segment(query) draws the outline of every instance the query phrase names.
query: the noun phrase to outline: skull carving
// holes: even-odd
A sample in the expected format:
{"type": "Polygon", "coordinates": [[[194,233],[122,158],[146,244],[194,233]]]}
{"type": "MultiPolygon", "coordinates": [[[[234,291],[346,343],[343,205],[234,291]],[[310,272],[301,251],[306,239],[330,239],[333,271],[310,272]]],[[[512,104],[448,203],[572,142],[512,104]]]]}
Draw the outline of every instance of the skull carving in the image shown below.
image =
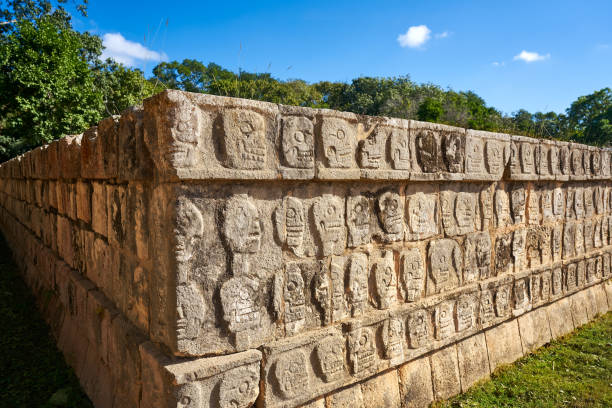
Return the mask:
{"type": "Polygon", "coordinates": [[[283,129],[282,148],[285,162],[289,167],[298,168],[314,168],[314,154],[313,125],[312,121],[304,117],[288,117],[283,120],[283,129]]]}
{"type": "Polygon", "coordinates": [[[458,173],[463,171],[464,151],[464,139],[460,135],[453,133],[445,135],[443,142],[444,156],[446,165],[449,172],[454,173],[458,173]]]}
{"type": "Polygon", "coordinates": [[[504,227],[508,225],[510,220],[510,213],[508,196],[505,190],[499,189],[495,193],[495,207],[496,223],[497,227],[504,227]]]}
{"type": "Polygon", "coordinates": [[[259,394],[259,372],[254,365],[234,369],[226,373],[225,377],[221,383],[219,389],[219,408],[250,408],[259,394]]]}
{"type": "Polygon", "coordinates": [[[324,154],[329,168],[349,168],[353,165],[356,142],[356,131],[349,123],[341,119],[331,118],[324,118],[322,125],[322,137],[324,154]]]}
{"type": "Polygon", "coordinates": [[[303,256],[303,240],[306,222],[305,218],[303,205],[300,199],[292,197],[287,197],[283,206],[278,208],[275,212],[276,228],[277,232],[282,242],[283,240],[296,256],[303,256]]]}
{"type": "Polygon", "coordinates": [[[453,318],[454,302],[452,301],[444,301],[437,306],[435,310],[435,319],[436,339],[443,340],[452,336],[455,332],[454,317],[453,318]]]}
{"type": "Polygon", "coordinates": [[[378,130],[366,139],[359,142],[359,163],[362,168],[369,168],[376,169],[380,167],[380,163],[383,158],[385,151],[386,135],[384,130],[378,130]]]}
{"type": "Polygon", "coordinates": [[[434,195],[427,195],[422,192],[418,192],[408,197],[408,222],[410,231],[413,239],[420,239],[429,237],[437,233],[436,214],[436,200],[434,195]]]}
{"type": "Polygon", "coordinates": [[[368,283],[367,262],[367,258],[365,254],[352,254],[350,262],[348,283],[349,298],[352,309],[352,316],[356,316],[362,314],[368,297],[368,283]]]}
{"type": "Polygon", "coordinates": [[[246,194],[239,194],[231,197],[226,203],[225,211],[224,234],[226,240],[230,248],[233,253],[256,253],[260,250],[262,229],[258,210],[246,194]]]}
{"type": "Polygon", "coordinates": [[[426,345],[429,339],[429,317],[428,313],[424,310],[417,310],[410,315],[408,322],[409,331],[410,347],[414,349],[422,347],[426,345]]]}
{"type": "Polygon", "coordinates": [[[393,251],[386,251],[381,258],[380,257],[374,265],[374,271],[375,291],[378,309],[386,309],[396,302],[397,280],[395,273],[394,266],[393,251]]]}
{"type": "Polygon", "coordinates": [[[515,224],[523,223],[525,218],[525,210],[526,198],[525,189],[521,185],[517,185],[512,189],[511,196],[512,213],[513,219],[515,224]]]}
{"type": "Polygon", "coordinates": [[[390,139],[390,146],[392,167],[397,170],[410,170],[411,168],[409,140],[407,131],[396,129],[394,129],[391,134],[390,139]]]}
{"type": "Polygon", "coordinates": [[[345,341],[340,337],[329,337],[322,340],[317,346],[315,350],[318,369],[324,382],[331,382],[340,379],[344,374],[345,341]]]}
{"type": "Polygon", "coordinates": [[[276,363],[274,371],[274,375],[279,388],[280,395],[285,399],[290,399],[306,392],[309,386],[309,376],[306,367],[306,358],[304,354],[301,350],[295,350],[281,356],[276,363]]]}
{"type": "Polygon", "coordinates": [[[509,301],[510,297],[509,293],[511,288],[507,285],[503,285],[498,288],[495,295],[495,309],[497,317],[503,317],[507,316],[510,312],[510,305],[509,301]]]}
{"type": "Polygon", "coordinates": [[[368,328],[358,328],[351,332],[349,342],[350,350],[349,354],[352,367],[353,374],[358,375],[368,374],[376,369],[375,365],[376,351],[375,340],[372,331],[368,328]]]}
{"type": "Polygon", "coordinates": [[[201,164],[201,140],[200,129],[205,117],[201,115],[197,108],[187,97],[184,93],[172,92],[166,95],[171,104],[166,115],[160,115],[158,119],[163,123],[157,123],[157,130],[150,132],[145,132],[145,141],[153,159],[159,169],[173,169],[194,168],[201,164]]]}
{"type": "Polygon", "coordinates": [[[522,172],[525,174],[534,174],[534,152],[533,146],[529,143],[520,143],[520,153],[522,172]]]}
{"type": "Polygon", "coordinates": [[[188,348],[191,341],[195,340],[199,336],[205,314],[205,306],[202,294],[193,281],[186,284],[177,286],[177,315],[178,317],[176,325],[177,329],[177,339],[181,348],[188,348]]]}
{"type": "Polygon", "coordinates": [[[403,202],[398,193],[387,191],[378,198],[378,207],[379,211],[378,216],[385,232],[398,237],[398,239],[402,239],[404,230],[403,220],[404,208],[403,202]]]}
{"type": "Polygon", "coordinates": [[[392,363],[401,361],[403,358],[403,348],[404,326],[401,320],[397,318],[392,318],[385,320],[383,327],[383,340],[385,355],[386,358],[391,360],[392,363]]]}
{"type": "Polygon", "coordinates": [[[462,266],[461,257],[461,252],[457,242],[451,239],[441,239],[430,243],[429,253],[430,269],[430,274],[432,285],[432,292],[428,289],[428,293],[437,293],[456,287],[459,281],[458,273],[462,266]]]}
{"type": "Polygon", "coordinates": [[[262,115],[255,112],[239,109],[229,109],[223,113],[223,126],[224,134],[223,145],[225,156],[224,164],[230,168],[241,169],[261,169],[265,167],[266,159],[265,121],[262,115]]]}
{"type": "Polygon", "coordinates": [[[313,207],[313,211],[316,227],[322,246],[322,252],[325,257],[344,249],[345,243],[344,212],[344,203],[341,198],[330,194],[325,194],[316,200],[313,207]]]}
{"type": "Polygon", "coordinates": [[[457,304],[457,330],[461,331],[469,329],[475,326],[475,301],[472,295],[463,295],[458,298],[457,304]]]}
{"type": "MultiPolygon", "coordinates": [[[[179,269],[189,269],[187,264],[192,258],[196,249],[196,241],[201,238],[204,232],[204,223],[202,215],[199,209],[186,197],[179,197],[176,203],[176,225],[175,232],[176,240],[175,255],[177,263],[182,267],[179,269]]],[[[181,282],[186,282],[187,276],[182,276],[181,282]]],[[[186,270],[184,275],[188,272],[186,270]]]]}
{"type": "Polygon", "coordinates": [[[416,138],[417,156],[423,172],[430,173],[435,172],[439,170],[440,150],[438,138],[436,136],[432,131],[423,131],[418,134],[416,138]]]}
{"type": "Polygon", "coordinates": [[[490,290],[486,290],[481,293],[480,302],[480,321],[483,323],[487,323],[495,318],[495,314],[493,296],[492,292],[490,290]]]}
{"type": "Polygon", "coordinates": [[[583,155],[582,151],[576,149],[571,152],[571,166],[572,174],[575,175],[583,175],[584,168],[583,167],[583,155]]]}
{"type": "Polygon", "coordinates": [[[203,401],[201,388],[199,384],[194,382],[181,385],[176,392],[177,408],[199,408],[203,406],[204,401],[203,401]]]}
{"type": "Polygon", "coordinates": [[[500,174],[503,170],[504,166],[504,148],[501,142],[493,140],[486,141],[485,152],[485,163],[487,170],[489,174],[496,175],[500,174]]]}
{"type": "Polygon", "coordinates": [[[363,244],[369,243],[371,238],[370,227],[370,202],[366,197],[359,195],[357,196],[349,196],[347,199],[347,210],[348,240],[348,246],[353,248],[363,244]]]}
{"type": "Polygon", "coordinates": [[[299,265],[296,263],[288,263],[287,268],[284,287],[285,323],[287,329],[289,333],[295,333],[304,325],[305,319],[305,305],[304,282],[299,265]]]}
{"type": "Polygon", "coordinates": [[[475,205],[473,197],[470,193],[461,192],[457,194],[455,202],[455,217],[460,231],[469,231],[473,230],[474,226],[474,221],[475,205]]]}
{"type": "Polygon", "coordinates": [[[410,302],[418,301],[421,297],[424,285],[425,274],[424,271],[424,263],[422,259],[420,250],[417,248],[411,248],[411,249],[404,251],[401,257],[402,273],[402,285],[405,301],[410,302]]]}
{"type": "Polygon", "coordinates": [[[235,333],[259,327],[260,323],[260,310],[256,303],[257,293],[259,285],[245,276],[232,278],[223,284],[221,288],[220,294],[223,311],[223,319],[227,322],[229,330],[235,333]]]}

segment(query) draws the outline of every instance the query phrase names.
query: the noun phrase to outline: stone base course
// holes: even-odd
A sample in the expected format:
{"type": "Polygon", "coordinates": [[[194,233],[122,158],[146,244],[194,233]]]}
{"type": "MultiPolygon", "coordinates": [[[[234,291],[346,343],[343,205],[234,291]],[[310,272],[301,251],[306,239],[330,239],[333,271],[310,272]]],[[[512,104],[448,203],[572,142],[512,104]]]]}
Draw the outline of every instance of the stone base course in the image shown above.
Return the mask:
{"type": "Polygon", "coordinates": [[[0,227],[58,345],[96,407],[313,407],[420,407],[469,389],[494,371],[612,309],[612,195],[610,150],[457,128],[442,125],[167,91],[77,136],[67,137],[0,165],[0,227]]]}

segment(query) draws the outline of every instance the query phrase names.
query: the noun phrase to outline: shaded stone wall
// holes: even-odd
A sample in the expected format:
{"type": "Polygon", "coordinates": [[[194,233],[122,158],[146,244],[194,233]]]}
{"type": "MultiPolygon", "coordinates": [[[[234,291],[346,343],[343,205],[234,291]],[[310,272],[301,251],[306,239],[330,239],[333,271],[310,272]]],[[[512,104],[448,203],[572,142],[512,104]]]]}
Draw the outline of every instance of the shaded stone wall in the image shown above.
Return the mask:
{"type": "Polygon", "coordinates": [[[589,321],[612,307],[612,190],[610,150],[464,129],[443,125],[302,108],[168,90],[78,136],[62,139],[0,165],[0,226],[67,359],[97,407],[105,407],[269,407],[418,406],[462,392],[498,367],[589,321]]]}

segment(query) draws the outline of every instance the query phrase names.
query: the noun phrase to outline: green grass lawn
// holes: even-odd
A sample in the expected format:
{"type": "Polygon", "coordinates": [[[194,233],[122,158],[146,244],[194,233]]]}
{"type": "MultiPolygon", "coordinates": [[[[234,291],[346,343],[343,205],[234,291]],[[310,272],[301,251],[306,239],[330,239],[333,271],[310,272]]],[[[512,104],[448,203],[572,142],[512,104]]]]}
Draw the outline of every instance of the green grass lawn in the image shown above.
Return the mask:
{"type": "Polygon", "coordinates": [[[0,234],[0,407],[22,408],[55,407],[92,407],[91,403],[84,394],[72,369],[67,366],[61,353],[56,347],[48,327],[38,312],[32,295],[19,274],[4,240],[0,234]]]}
{"type": "Polygon", "coordinates": [[[510,365],[496,370],[491,380],[476,386],[466,393],[443,403],[436,403],[434,407],[612,407],[612,311],[565,337],[552,342],[548,345],[510,365]]]}

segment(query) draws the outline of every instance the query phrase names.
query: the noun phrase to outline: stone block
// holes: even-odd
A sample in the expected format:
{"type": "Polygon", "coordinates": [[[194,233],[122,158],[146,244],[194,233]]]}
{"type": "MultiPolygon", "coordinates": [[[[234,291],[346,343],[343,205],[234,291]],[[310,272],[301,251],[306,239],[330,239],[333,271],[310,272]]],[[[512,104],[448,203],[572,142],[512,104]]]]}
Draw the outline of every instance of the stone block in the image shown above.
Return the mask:
{"type": "Polygon", "coordinates": [[[563,298],[545,307],[546,309],[550,326],[552,339],[555,339],[565,335],[573,331],[574,329],[573,319],[571,309],[570,302],[567,298],[563,298]]]}
{"type": "Polygon", "coordinates": [[[593,286],[591,290],[595,305],[595,311],[597,315],[601,315],[605,314],[608,310],[608,302],[606,294],[604,287],[605,283],[603,284],[598,284],[593,286]]]}
{"type": "Polygon", "coordinates": [[[605,292],[607,296],[608,306],[608,310],[612,310],[612,280],[609,279],[603,283],[603,285],[605,292]]]}
{"type": "Polygon", "coordinates": [[[87,183],[82,182],[78,181],[76,185],[76,201],[77,217],[81,220],[90,225],[92,216],[91,201],[91,186],[87,183]]]}
{"type": "Polygon", "coordinates": [[[457,356],[457,351],[454,345],[437,351],[432,354],[430,358],[433,388],[434,395],[436,400],[447,399],[461,392],[460,377],[457,356]]]}
{"type": "Polygon", "coordinates": [[[462,392],[466,391],[475,384],[480,381],[486,379],[490,376],[490,368],[486,342],[484,333],[480,333],[457,343],[457,350],[458,364],[461,381],[461,386],[462,392]]]}
{"type": "Polygon", "coordinates": [[[128,230],[126,187],[120,186],[106,185],[107,221],[107,228],[109,244],[119,248],[123,248],[126,241],[126,235],[133,232],[128,230]]]}
{"type": "Polygon", "coordinates": [[[365,407],[380,408],[399,408],[401,399],[400,399],[398,378],[398,374],[396,370],[392,370],[376,376],[366,381],[361,384],[364,403],[365,407]]]}
{"type": "Polygon", "coordinates": [[[545,308],[538,308],[518,318],[518,322],[523,349],[524,353],[532,352],[550,341],[551,337],[551,332],[547,314],[545,308]]]}
{"type": "Polygon", "coordinates": [[[415,408],[428,407],[434,398],[433,393],[431,373],[431,367],[429,357],[421,357],[399,367],[400,385],[400,394],[403,407],[415,408]]]}
{"type": "Polygon", "coordinates": [[[359,384],[356,384],[334,392],[332,394],[326,397],[327,408],[366,408],[361,387],[359,384]]]}
{"type": "Polygon", "coordinates": [[[485,336],[489,358],[490,370],[492,374],[498,366],[511,363],[523,356],[523,351],[518,326],[518,322],[516,319],[501,324],[485,331],[485,336]]]}
{"type": "Polygon", "coordinates": [[[104,184],[97,182],[92,182],[92,219],[91,221],[93,230],[99,234],[105,237],[107,236],[108,227],[107,198],[106,188],[104,184]]]}
{"type": "Polygon", "coordinates": [[[577,328],[587,323],[589,319],[588,315],[587,306],[587,300],[585,295],[585,291],[581,291],[576,293],[569,297],[570,307],[575,328],[577,328]]]}

